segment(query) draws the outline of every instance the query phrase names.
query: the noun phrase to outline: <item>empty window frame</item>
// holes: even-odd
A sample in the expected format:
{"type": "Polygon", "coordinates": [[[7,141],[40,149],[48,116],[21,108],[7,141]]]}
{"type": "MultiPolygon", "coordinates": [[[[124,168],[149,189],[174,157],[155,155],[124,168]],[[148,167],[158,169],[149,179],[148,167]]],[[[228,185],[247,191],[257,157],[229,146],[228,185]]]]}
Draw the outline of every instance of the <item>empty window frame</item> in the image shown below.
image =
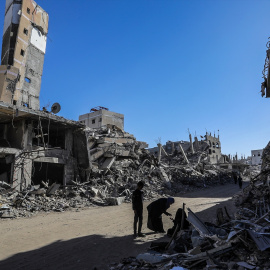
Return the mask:
{"type": "Polygon", "coordinates": [[[27,13],[30,14],[30,8],[27,8],[27,13]]]}
{"type": "Polygon", "coordinates": [[[28,35],[28,29],[24,28],[23,33],[26,35],[28,35]]]}
{"type": "Polygon", "coordinates": [[[25,77],[25,82],[30,83],[31,83],[31,79],[27,77],[25,77]]]}
{"type": "Polygon", "coordinates": [[[22,48],[20,53],[22,57],[23,56],[25,55],[25,52],[22,48]]]}
{"type": "Polygon", "coordinates": [[[92,124],[95,124],[95,119],[93,119],[92,122],[92,124]]]}

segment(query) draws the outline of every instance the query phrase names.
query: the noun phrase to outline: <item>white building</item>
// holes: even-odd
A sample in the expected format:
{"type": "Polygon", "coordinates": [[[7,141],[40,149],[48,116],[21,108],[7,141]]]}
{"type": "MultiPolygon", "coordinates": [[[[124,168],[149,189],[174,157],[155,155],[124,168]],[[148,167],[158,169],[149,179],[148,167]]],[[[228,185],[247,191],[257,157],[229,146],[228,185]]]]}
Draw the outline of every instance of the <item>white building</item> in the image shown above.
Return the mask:
{"type": "Polygon", "coordinates": [[[258,149],[260,150],[251,150],[251,165],[261,165],[262,163],[262,161],[261,156],[262,158],[263,149],[258,149]]]}

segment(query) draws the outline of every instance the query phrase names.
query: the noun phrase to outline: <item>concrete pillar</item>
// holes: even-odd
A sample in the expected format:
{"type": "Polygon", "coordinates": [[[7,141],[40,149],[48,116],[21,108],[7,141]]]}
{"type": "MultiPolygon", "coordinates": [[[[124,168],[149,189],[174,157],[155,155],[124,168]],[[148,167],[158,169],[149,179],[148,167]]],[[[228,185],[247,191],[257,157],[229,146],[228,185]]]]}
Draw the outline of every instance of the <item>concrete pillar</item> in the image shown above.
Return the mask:
{"type": "Polygon", "coordinates": [[[175,150],[175,145],[173,141],[171,144],[172,148],[171,149],[171,154],[174,154],[175,150]]]}
{"type": "Polygon", "coordinates": [[[183,149],[181,144],[179,142],[179,147],[182,153],[187,164],[189,164],[189,160],[188,160],[186,155],[183,149]]]}
{"type": "Polygon", "coordinates": [[[69,158],[67,158],[67,162],[64,167],[64,174],[63,185],[65,185],[71,181],[74,180],[74,161],[72,157],[73,141],[73,134],[71,129],[67,129],[65,135],[65,148],[68,152],[69,158]]]}
{"type": "Polygon", "coordinates": [[[199,142],[197,137],[194,137],[195,143],[195,150],[198,151],[199,151],[199,142]]]}
{"type": "Polygon", "coordinates": [[[158,163],[160,163],[161,159],[161,151],[162,145],[159,143],[157,144],[158,148],[158,163]]]}
{"type": "Polygon", "coordinates": [[[190,134],[189,133],[190,145],[192,154],[194,154],[194,151],[192,139],[192,135],[190,134]]]}

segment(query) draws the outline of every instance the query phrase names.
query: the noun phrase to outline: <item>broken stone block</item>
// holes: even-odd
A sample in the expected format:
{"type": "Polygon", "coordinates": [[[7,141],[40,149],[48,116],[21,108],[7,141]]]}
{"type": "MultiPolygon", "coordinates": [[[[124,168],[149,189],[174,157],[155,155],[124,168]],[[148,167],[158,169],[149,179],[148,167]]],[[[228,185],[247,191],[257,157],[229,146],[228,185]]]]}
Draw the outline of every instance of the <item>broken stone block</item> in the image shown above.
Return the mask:
{"type": "Polygon", "coordinates": [[[47,195],[51,195],[54,194],[57,189],[59,189],[60,185],[60,184],[53,183],[48,189],[46,193],[47,195]]]}
{"type": "Polygon", "coordinates": [[[106,198],[106,201],[111,205],[119,205],[123,203],[125,199],[125,197],[110,197],[106,198]]]}
{"type": "Polygon", "coordinates": [[[106,159],[102,165],[101,168],[103,170],[111,169],[110,168],[114,162],[115,161],[115,157],[108,157],[110,158],[106,158],[106,159]]]}
{"type": "Polygon", "coordinates": [[[90,191],[93,197],[94,195],[94,197],[98,196],[99,192],[99,190],[93,187],[92,188],[91,186],[90,191]]]}
{"type": "Polygon", "coordinates": [[[171,187],[171,185],[170,180],[168,176],[163,168],[160,168],[159,171],[161,179],[163,180],[166,186],[166,187],[170,189],[171,187]]]}

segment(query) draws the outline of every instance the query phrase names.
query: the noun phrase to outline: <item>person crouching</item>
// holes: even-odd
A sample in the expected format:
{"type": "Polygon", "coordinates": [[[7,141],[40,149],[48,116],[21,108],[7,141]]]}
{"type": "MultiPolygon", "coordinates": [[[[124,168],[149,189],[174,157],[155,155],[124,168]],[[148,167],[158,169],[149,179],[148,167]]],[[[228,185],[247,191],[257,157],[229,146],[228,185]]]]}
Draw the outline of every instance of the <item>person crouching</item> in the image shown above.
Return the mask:
{"type": "Polygon", "coordinates": [[[162,214],[164,214],[168,216],[171,216],[171,214],[166,211],[170,206],[170,205],[174,203],[174,198],[168,197],[170,198],[161,198],[153,202],[147,206],[148,214],[148,219],[147,226],[150,230],[163,233],[165,232],[163,226],[162,218],[162,214]]]}

